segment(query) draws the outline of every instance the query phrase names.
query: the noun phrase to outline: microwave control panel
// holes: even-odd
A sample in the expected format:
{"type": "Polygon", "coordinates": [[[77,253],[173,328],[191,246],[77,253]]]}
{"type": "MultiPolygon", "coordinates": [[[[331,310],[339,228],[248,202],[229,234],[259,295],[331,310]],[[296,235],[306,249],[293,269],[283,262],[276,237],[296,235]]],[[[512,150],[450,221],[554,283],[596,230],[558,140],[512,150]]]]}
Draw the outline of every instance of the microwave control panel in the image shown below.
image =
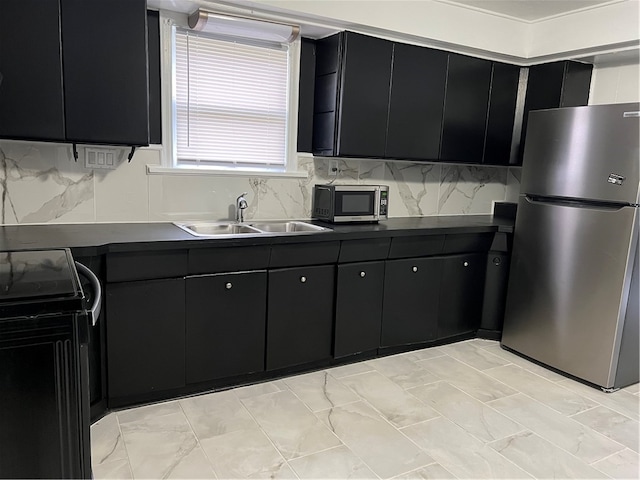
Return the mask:
{"type": "Polygon", "coordinates": [[[388,190],[381,190],[380,193],[380,199],[379,214],[382,218],[382,216],[387,216],[388,204],[388,190]]]}

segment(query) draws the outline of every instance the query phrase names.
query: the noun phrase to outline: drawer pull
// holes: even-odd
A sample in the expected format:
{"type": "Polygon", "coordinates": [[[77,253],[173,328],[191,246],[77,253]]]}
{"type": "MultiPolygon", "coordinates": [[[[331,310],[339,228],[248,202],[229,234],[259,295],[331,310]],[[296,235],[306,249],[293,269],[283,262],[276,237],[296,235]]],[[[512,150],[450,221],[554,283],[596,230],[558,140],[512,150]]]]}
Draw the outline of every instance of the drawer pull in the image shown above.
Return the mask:
{"type": "Polygon", "coordinates": [[[300,278],[300,282],[303,283],[304,283],[308,280],[307,279],[305,276],[301,276],[300,278]]]}
{"type": "Polygon", "coordinates": [[[468,267],[469,266],[469,262],[465,261],[464,260],[463,265],[464,267],[468,267]]]}
{"type": "Polygon", "coordinates": [[[364,278],[366,276],[366,272],[362,271],[361,271],[359,275],[360,275],[361,278],[364,278]]]}
{"type": "Polygon", "coordinates": [[[231,282],[228,282],[225,284],[225,288],[228,290],[230,290],[233,286],[231,282]]]}
{"type": "Polygon", "coordinates": [[[413,266],[412,269],[413,272],[417,272],[418,271],[418,267],[417,266],[413,266]]]}

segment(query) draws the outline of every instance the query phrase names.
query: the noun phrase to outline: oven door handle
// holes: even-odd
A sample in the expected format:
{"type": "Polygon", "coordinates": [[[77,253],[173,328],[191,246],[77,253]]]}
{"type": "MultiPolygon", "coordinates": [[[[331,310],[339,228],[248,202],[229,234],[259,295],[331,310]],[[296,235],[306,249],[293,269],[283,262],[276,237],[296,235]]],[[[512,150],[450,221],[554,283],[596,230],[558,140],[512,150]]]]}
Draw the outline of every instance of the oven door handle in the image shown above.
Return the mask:
{"type": "Polygon", "coordinates": [[[93,303],[89,310],[92,318],[92,326],[95,326],[98,320],[100,314],[102,298],[102,289],[98,278],[89,268],[79,262],[75,262],[76,267],[79,273],[80,273],[88,279],[94,291],[94,296],[93,303]]]}

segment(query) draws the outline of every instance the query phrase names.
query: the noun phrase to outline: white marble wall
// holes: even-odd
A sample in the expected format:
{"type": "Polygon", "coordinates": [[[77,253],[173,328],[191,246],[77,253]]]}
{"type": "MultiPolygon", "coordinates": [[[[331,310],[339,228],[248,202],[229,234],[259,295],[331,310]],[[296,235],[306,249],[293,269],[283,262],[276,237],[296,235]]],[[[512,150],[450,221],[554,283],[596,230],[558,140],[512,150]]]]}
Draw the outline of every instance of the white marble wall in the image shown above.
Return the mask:
{"type": "MultiPolygon", "coordinates": [[[[219,220],[232,218],[235,197],[246,190],[249,206],[245,218],[277,219],[310,217],[312,184],[328,182],[335,177],[328,177],[328,159],[303,156],[299,159],[299,169],[308,171],[308,178],[240,177],[234,176],[147,174],[146,164],[160,164],[160,151],[152,149],[139,149],[130,164],[126,160],[127,150],[119,150],[120,165],[114,170],[93,170],[84,168],[83,149],[79,149],[80,159],[74,163],[70,145],[1,141],[0,146],[0,219],[2,224],[44,223],[51,222],[69,223],[138,221],[219,220]]],[[[520,168],[507,168],[364,160],[339,160],[340,171],[335,183],[385,184],[390,186],[390,217],[438,215],[491,214],[493,201],[515,201],[519,188],[520,168]]]]}

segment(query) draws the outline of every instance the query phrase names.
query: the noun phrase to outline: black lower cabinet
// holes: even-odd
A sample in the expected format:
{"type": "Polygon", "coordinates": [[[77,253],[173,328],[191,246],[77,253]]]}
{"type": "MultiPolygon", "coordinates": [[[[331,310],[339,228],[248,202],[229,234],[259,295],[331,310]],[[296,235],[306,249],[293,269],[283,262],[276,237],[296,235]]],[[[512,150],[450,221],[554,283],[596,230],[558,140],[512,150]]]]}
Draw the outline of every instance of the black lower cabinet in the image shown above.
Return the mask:
{"type": "Polygon", "coordinates": [[[434,340],[437,333],[439,296],[442,266],[442,260],[438,257],[431,258],[413,258],[387,261],[385,267],[381,347],[406,345],[434,340]]]}
{"type": "Polygon", "coordinates": [[[383,260],[375,262],[365,262],[338,266],[336,293],[334,357],[339,358],[358,353],[378,349],[380,342],[380,338],[382,315],[382,305],[385,269],[383,260]]]}
{"type": "Polygon", "coordinates": [[[442,258],[442,274],[439,306],[437,336],[439,339],[475,331],[480,327],[482,312],[486,263],[486,254],[474,253],[448,256],[442,258]]]}
{"type": "Polygon", "coordinates": [[[267,271],[260,271],[187,277],[186,281],[186,383],[196,383],[245,374],[264,371],[266,311],[267,271]]]}
{"type": "Polygon", "coordinates": [[[152,280],[106,284],[106,311],[108,378],[108,391],[110,406],[114,399],[174,389],[185,386],[185,278],[152,280]]]}
{"type": "Polygon", "coordinates": [[[334,302],[335,265],[302,267],[272,270],[268,274],[266,370],[274,370],[329,359],[331,355],[334,302]]]}

